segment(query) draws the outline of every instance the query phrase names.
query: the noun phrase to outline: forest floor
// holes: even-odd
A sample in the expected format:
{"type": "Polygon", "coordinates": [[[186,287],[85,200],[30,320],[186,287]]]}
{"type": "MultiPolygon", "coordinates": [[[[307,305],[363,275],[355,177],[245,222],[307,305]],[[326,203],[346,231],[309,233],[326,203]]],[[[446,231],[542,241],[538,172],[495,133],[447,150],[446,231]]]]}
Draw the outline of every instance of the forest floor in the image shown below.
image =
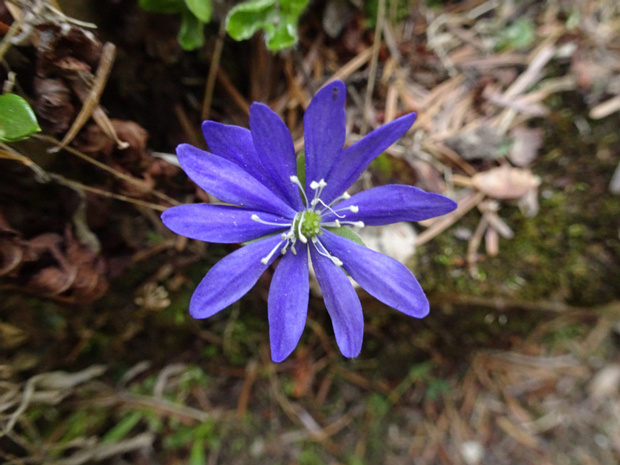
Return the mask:
{"type": "MultiPolygon", "coordinates": [[[[178,17],[147,13],[131,0],[59,1],[66,15],[97,25],[96,30],[47,13],[24,20],[20,45],[9,45],[14,13],[0,0],[2,81],[32,104],[43,131],[22,142],[3,144],[0,151],[0,461],[5,464],[297,464],[612,465],[620,463],[620,63],[620,7],[615,0],[414,2],[378,0],[366,11],[346,1],[314,1],[299,22],[299,45],[275,54],[267,50],[261,37],[238,43],[221,33],[219,12],[205,30],[207,44],[195,52],[182,51],[177,42],[178,17]],[[193,320],[188,313],[189,298],[208,268],[236,247],[206,244],[177,237],[163,226],[158,215],[171,205],[210,201],[174,164],[174,148],[184,141],[206,149],[199,127],[204,118],[247,127],[249,103],[261,100],[283,116],[299,149],[303,143],[302,112],[321,85],[338,78],[347,84],[348,145],[376,127],[414,110],[419,116],[411,131],[370,165],[359,185],[409,184],[447,195],[460,202],[456,213],[420,225],[374,230],[376,248],[397,251],[418,277],[431,302],[431,315],[416,321],[382,305],[360,291],[366,321],[363,353],[353,361],[340,356],[321,296],[311,294],[308,323],[297,350],[280,365],[270,361],[266,304],[272,268],[240,302],[206,320],[193,320]]],[[[35,2],[14,2],[22,12],[35,2]]]]}

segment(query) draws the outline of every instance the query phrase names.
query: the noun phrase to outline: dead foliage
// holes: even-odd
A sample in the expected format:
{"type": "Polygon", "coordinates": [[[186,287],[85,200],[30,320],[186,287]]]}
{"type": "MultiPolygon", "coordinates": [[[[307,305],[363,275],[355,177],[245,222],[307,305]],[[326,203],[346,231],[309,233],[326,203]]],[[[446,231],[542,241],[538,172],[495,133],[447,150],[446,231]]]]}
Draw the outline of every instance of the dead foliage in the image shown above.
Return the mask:
{"type": "MultiPolygon", "coordinates": [[[[2,156],[25,166],[36,180],[66,186],[92,210],[88,220],[73,214],[55,226],[26,232],[24,220],[0,211],[0,277],[2,286],[68,303],[92,303],[105,293],[109,275],[122,276],[127,267],[156,258],[173,249],[182,257],[158,265],[121,308],[108,309],[79,335],[64,363],[84,362],[86,349],[109,324],[120,379],[103,378],[100,366],[73,373],[45,372],[28,376],[41,362],[10,357],[0,367],[0,444],[10,446],[1,458],[9,463],[144,463],[183,461],[193,449],[204,452],[206,463],[302,463],[313,450],[320,463],[453,464],[614,464],[620,462],[617,329],[618,303],[588,309],[572,308],[557,300],[526,302],[500,297],[438,298],[437,313],[450,316],[445,326],[427,318],[414,334],[385,324],[373,312],[365,335],[374,344],[371,355],[354,363],[340,359],[324,323],[310,316],[307,339],[291,360],[276,366],[269,361],[266,339],[254,340],[237,306],[228,320],[214,320],[220,332],[205,326],[181,327],[163,319],[163,330],[151,321],[173,304],[174,294],[190,280],[183,266],[204,257],[183,240],[166,237],[154,212],[177,202],[212,201],[193,185],[172,183],[178,171],[166,153],[153,158],[147,130],[137,123],[108,117],[100,103],[118,47],[101,43],[90,26],[67,18],[49,1],[0,1],[0,33],[6,37],[14,20],[22,23],[14,32],[14,50],[24,49],[32,76],[23,86],[21,72],[14,85],[25,88],[48,135],[39,137],[47,157],[34,157],[25,146],[3,148],[2,156]],[[69,420],[30,422],[38,405],[70,417],[95,406],[104,418],[91,425],[93,435],[58,444],[69,429],[69,420]],[[213,426],[215,442],[184,442],[178,451],[161,445],[180,430],[194,440],[203,425],[213,426]],[[149,359],[127,368],[118,359],[133,360],[144,346],[163,362],[160,370],[149,359]],[[461,328],[468,322],[492,341],[483,348],[461,328]],[[107,441],[101,439],[128,418],[133,422],[123,438],[107,441]],[[57,168],[59,160],[90,173],[83,179],[57,168]],[[166,240],[146,246],[144,230],[160,232],[166,240]],[[130,205],[122,221],[109,226],[117,205],[130,205]],[[532,323],[527,330],[504,328],[519,319],[532,323]],[[471,310],[489,311],[482,322],[475,319],[471,310]],[[148,331],[160,330],[154,344],[148,331]]],[[[464,264],[475,277],[479,262],[501,254],[500,242],[520,234],[501,214],[503,206],[516,203],[527,218],[538,214],[538,194],[545,181],[537,166],[546,135],[543,126],[559,119],[556,97],[570,94],[584,100],[590,119],[604,119],[618,111],[619,19],[617,2],[605,0],[590,2],[498,2],[475,0],[429,8],[425,2],[412,2],[403,18],[394,3],[381,0],[375,28],[367,29],[363,14],[346,2],[329,1],[318,22],[315,17],[301,28],[301,45],[292,53],[277,57],[267,54],[260,40],[250,44],[250,73],[241,73],[228,62],[224,37],[213,37],[205,86],[182,82],[184,99],[164,111],[183,128],[185,139],[199,145],[198,124],[202,114],[226,123],[245,125],[251,100],[265,101],[282,114],[302,149],[302,113],[316,90],[330,79],[344,79],[348,86],[349,144],[367,131],[412,110],[420,115],[411,133],[387,151],[392,171],[371,170],[359,181],[368,187],[379,182],[406,182],[459,199],[456,212],[424,225],[420,235],[404,234],[405,240],[423,245],[477,209],[481,220],[471,233],[464,264]]],[[[12,319],[0,322],[0,350],[23,348],[36,336],[12,319]]],[[[156,35],[155,57],[178,59],[167,38],[156,35]]],[[[266,300],[267,277],[253,297],[262,306],[266,300]]],[[[588,132],[588,121],[575,121],[575,130],[588,132]]]]}

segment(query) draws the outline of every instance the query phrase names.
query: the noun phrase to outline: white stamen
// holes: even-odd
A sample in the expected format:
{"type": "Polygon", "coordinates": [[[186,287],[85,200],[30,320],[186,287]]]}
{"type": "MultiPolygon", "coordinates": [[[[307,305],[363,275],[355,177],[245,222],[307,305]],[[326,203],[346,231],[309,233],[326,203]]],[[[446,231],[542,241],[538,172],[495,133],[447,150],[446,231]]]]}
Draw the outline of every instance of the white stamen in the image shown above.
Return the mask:
{"type": "Polygon", "coordinates": [[[298,187],[302,194],[304,199],[304,204],[307,208],[308,204],[308,199],[306,195],[305,190],[301,184],[299,178],[296,176],[290,176],[290,180],[298,187]]]}
{"type": "Polygon", "coordinates": [[[278,249],[282,243],[284,241],[280,241],[271,251],[267,256],[260,260],[266,266],[273,255],[278,249]]]}
{"type": "Polygon", "coordinates": [[[269,225],[286,227],[291,226],[291,223],[277,223],[265,221],[261,219],[258,215],[252,213],[251,218],[251,219],[259,223],[269,225]]]}
{"type": "MultiPolygon", "coordinates": [[[[357,205],[353,205],[351,206],[342,208],[334,210],[331,211],[335,213],[337,212],[348,211],[354,212],[352,213],[357,213],[359,212],[359,208],[357,205]]],[[[339,216],[340,218],[345,217],[343,216],[339,216]]]]}
{"type": "MultiPolygon", "coordinates": [[[[318,182],[314,181],[311,182],[310,187],[312,190],[316,190],[320,188],[322,190],[327,184],[324,179],[322,179],[318,182]]],[[[320,196],[320,191],[319,194],[320,196]]]]}
{"type": "Polygon", "coordinates": [[[312,237],[312,241],[315,246],[315,248],[319,254],[331,260],[334,265],[339,266],[339,267],[343,265],[342,261],[336,257],[332,255],[327,251],[322,243],[316,237],[312,237]]]}
{"type": "Polygon", "coordinates": [[[329,206],[324,203],[321,199],[314,199],[313,202],[317,203],[321,203],[325,208],[319,212],[322,213],[326,210],[328,210],[336,216],[340,218],[344,218],[346,216],[344,215],[338,215],[337,211],[348,210],[346,209],[338,210],[334,210],[329,206]]]}
{"type": "Polygon", "coordinates": [[[307,238],[303,235],[301,230],[302,226],[302,224],[306,211],[304,211],[299,219],[298,224],[298,236],[299,240],[305,244],[306,242],[307,244],[307,238]]]}
{"type": "Polygon", "coordinates": [[[363,221],[345,221],[335,220],[331,222],[326,222],[322,223],[322,226],[327,227],[340,227],[344,225],[357,227],[361,228],[366,226],[365,225],[363,221]]]}
{"type": "Polygon", "coordinates": [[[315,191],[314,197],[310,204],[311,210],[314,211],[314,207],[319,203],[325,204],[319,199],[323,190],[327,185],[323,178],[318,182],[313,180],[310,184],[310,188],[315,191]]]}
{"type": "Polygon", "coordinates": [[[329,205],[331,206],[341,201],[342,200],[346,200],[350,198],[352,196],[346,192],[345,191],[342,195],[336,198],[332,201],[331,201],[329,205]]]}

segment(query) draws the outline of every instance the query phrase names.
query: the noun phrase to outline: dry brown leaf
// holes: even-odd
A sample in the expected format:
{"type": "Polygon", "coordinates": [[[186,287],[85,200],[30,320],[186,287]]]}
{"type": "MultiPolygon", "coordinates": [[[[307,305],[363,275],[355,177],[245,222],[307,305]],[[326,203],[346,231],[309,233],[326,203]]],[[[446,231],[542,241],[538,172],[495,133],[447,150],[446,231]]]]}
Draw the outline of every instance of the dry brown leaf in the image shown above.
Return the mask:
{"type": "Polygon", "coordinates": [[[474,129],[458,133],[446,139],[444,144],[459,154],[463,159],[468,160],[480,159],[487,160],[493,160],[497,158],[499,149],[503,142],[503,139],[496,129],[488,125],[482,124],[474,129]]]}
{"type": "Polygon", "coordinates": [[[19,266],[23,259],[23,248],[20,244],[17,238],[0,233],[0,276],[7,275],[13,271],[19,266]]]}
{"type": "Polygon", "coordinates": [[[503,200],[514,200],[519,199],[538,187],[540,183],[540,179],[536,176],[532,174],[530,170],[519,168],[515,168],[508,165],[502,165],[502,166],[474,175],[471,180],[474,187],[481,192],[493,198],[503,200]]]}
{"type": "Polygon", "coordinates": [[[12,325],[5,323],[0,322],[0,348],[7,349],[11,349],[16,347],[23,343],[27,338],[26,333],[22,330],[12,325]]]}
{"type": "Polygon", "coordinates": [[[539,149],[542,145],[543,139],[543,131],[539,128],[534,129],[521,126],[516,126],[510,133],[510,135],[514,140],[507,158],[515,165],[519,167],[524,167],[530,164],[535,158],[539,149]]]}
{"type": "Polygon", "coordinates": [[[610,364],[598,371],[591,380],[589,386],[590,396],[597,401],[616,396],[620,393],[620,364],[610,364]]]}
{"type": "Polygon", "coordinates": [[[34,82],[34,89],[36,97],[34,108],[41,122],[45,128],[55,134],[66,131],[69,127],[76,114],[76,110],[71,101],[71,93],[64,80],[60,78],[45,78],[35,77],[34,82]]]}

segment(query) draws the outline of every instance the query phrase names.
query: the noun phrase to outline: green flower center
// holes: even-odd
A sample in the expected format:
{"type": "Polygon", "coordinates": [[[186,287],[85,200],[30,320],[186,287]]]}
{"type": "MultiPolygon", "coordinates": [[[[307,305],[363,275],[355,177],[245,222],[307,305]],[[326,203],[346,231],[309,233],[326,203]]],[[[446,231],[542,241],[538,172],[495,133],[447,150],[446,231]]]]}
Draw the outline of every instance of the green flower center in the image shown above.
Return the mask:
{"type": "Polygon", "coordinates": [[[303,236],[308,238],[312,238],[319,234],[320,234],[321,216],[318,212],[310,211],[306,211],[299,214],[295,218],[293,230],[299,239],[299,232],[303,236]]]}

